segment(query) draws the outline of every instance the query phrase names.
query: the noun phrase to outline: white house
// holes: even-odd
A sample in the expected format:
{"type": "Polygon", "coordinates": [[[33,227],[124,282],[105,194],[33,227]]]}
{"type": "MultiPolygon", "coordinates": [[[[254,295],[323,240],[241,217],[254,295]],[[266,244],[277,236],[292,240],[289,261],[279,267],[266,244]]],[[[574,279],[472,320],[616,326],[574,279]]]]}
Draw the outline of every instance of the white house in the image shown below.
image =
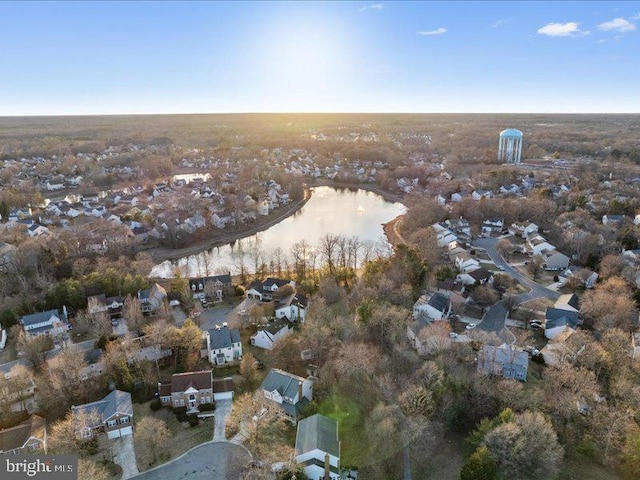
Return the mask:
{"type": "Polygon", "coordinates": [[[492,233],[498,233],[502,232],[503,228],[503,219],[485,219],[482,224],[481,230],[483,235],[489,235],[492,233]]]}
{"type": "Polygon", "coordinates": [[[545,315],[545,337],[549,339],[553,339],[557,337],[561,334],[567,331],[574,331],[579,322],[579,314],[576,312],[559,308],[552,307],[554,308],[547,307],[545,315]]]}
{"type": "Polygon", "coordinates": [[[47,234],[49,233],[49,229],[37,223],[33,223],[28,227],[27,232],[30,238],[31,237],[35,237],[47,234]]]}
{"type": "Polygon", "coordinates": [[[269,202],[265,200],[262,200],[262,201],[258,203],[257,208],[258,215],[265,216],[269,215],[269,202]]]}
{"type": "Polygon", "coordinates": [[[216,328],[208,330],[205,334],[206,337],[208,357],[211,364],[215,365],[219,365],[241,359],[242,355],[242,347],[240,333],[238,329],[229,329],[227,325],[223,323],[223,326],[216,326],[216,328]]]}
{"type": "Polygon", "coordinates": [[[305,379],[281,370],[272,368],[263,381],[260,388],[263,396],[263,402],[264,406],[296,424],[301,410],[313,399],[313,381],[309,378],[305,379]]]}
{"type": "Polygon", "coordinates": [[[539,235],[535,235],[535,236],[528,238],[527,243],[530,251],[532,255],[541,255],[544,251],[549,252],[556,249],[552,244],[548,243],[545,238],[539,235]]]}
{"type": "Polygon", "coordinates": [[[275,314],[276,318],[281,319],[287,318],[290,321],[304,323],[308,302],[305,296],[301,294],[294,294],[296,293],[288,295],[287,297],[281,299],[276,303],[275,310],[275,314]]]}
{"type": "Polygon", "coordinates": [[[342,478],[340,474],[340,444],[338,432],[338,422],[319,413],[301,420],[298,424],[295,447],[295,455],[296,463],[303,466],[305,474],[309,479],[338,480],[342,478]]]}
{"type": "Polygon", "coordinates": [[[456,276],[456,281],[465,285],[469,285],[482,284],[492,281],[493,277],[493,274],[484,268],[481,267],[467,272],[462,272],[456,276]]]}
{"type": "Polygon", "coordinates": [[[250,284],[246,292],[247,298],[256,299],[263,301],[270,301],[274,299],[274,293],[284,286],[289,285],[295,290],[296,282],[292,280],[269,277],[263,281],[255,281],[250,284]]]}
{"type": "Polygon", "coordinates": [[[420,296],[413,307],[413,318],[416,319],[424,317],[433,320],[443,320],[447,318],[451,312],[451,303],[449,299],[441,293],[437,292],[420,296]]]}
{"type": "Polygon", "coordinates": [[[515,223],[511,225],[509,229],[510,233],[515,235],[519,235],[526,239],[527,238],[538,233],[539,227],[534,223],[530,222],[526,224],[519,224],[515,223]]]}
{"type": "Polygon", "coordinates": [[[288,322],[284,320],[278,320],[272,322],[257,331],[254,335],[250,337],[251,345],[264,349],[271,350],[276,342],[280,339],[284,338],[293,332],[288,322]]]}
{"type": "Polygon", "coordinates": [[[455,260],[455,264],[459,271],[464,272],[468,272],[472,270],[480,268],[480,264],[478,260],[470,255],[469,253],[465,252],[456,255],[455,260]]]}
{"type": "Polygon", "coordinates": [[[66,307],[63,307],[63,312],[61,315],[57,309],[27,315],[22,317],[19,322],[22,326],[26,334],[31,337],[42,335],[58,336],[63,334],[69,330],[70,326],[67,319],[66,307]]]}

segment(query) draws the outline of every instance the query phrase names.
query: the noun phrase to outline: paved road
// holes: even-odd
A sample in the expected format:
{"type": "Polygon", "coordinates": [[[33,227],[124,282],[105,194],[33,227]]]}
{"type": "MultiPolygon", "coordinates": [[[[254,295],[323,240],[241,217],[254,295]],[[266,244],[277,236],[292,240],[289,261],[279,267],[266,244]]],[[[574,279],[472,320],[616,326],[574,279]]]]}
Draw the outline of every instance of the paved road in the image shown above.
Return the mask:
{"type": "MultiPolygon", "coordinates": [[[[518,304],[540,298],[546,298],[554,300],[559,297],[559,293],[533,281],[511,266],[506,261],[495,247],[500,238],[491,237],[489,238],[478,238],[473,243],[474,246],[485,250],[495,265],[503,268],[504,273],[510,276],[526,287],[532,289],[528,292],[516,295],[516,303],[518,304]]],[[[495,332],[500,331],[504,328],[507,314],[507,310],[504,305],[504,301],[500,301],[488,309],[478,326],[482,330],[490,332],[495,332]]]]}
{"type": "Polygon", "coordinates": [[[248,471],[251,460],[251,456],[246,448],[226,441],[220,442],[215,441],[203,444],[198,446],[171,462],[133,477],[137,480],[226,480],[244,478],[243,474],[248,471]]]}

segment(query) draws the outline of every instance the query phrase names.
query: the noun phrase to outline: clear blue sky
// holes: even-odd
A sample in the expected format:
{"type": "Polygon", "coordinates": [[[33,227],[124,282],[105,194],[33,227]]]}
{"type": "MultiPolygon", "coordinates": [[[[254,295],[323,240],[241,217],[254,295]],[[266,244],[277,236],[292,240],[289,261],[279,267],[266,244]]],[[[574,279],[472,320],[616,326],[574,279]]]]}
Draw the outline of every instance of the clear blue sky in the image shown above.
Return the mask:
{"type": "Polygon", "coordinates": [[[372,2],[140,2],[0,2],[0,115],[231,112],[608,112],[640,113],[640,2],[372,2]]]}

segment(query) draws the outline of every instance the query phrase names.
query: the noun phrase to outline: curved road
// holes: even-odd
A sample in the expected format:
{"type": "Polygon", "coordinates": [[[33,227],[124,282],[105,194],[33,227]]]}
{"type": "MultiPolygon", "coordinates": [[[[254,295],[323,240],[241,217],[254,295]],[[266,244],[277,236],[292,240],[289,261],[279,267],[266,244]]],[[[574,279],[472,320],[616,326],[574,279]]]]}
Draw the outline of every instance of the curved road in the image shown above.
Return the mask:
{"type": "Polygon", "coordinates": [[[136,480],[226,480],[244,478],[244,474],[248,471],[251,460],[251,456],[246,448],[226,441],[215,441],[199,445],[171,462],[142,473],[132,478],[136,480]]]}
{"type": "MultiPolygon", "coordinates": [[[[532,300],[540,298],[557,299],[560,295],[559,293],[533,281],[509,265],[499,252],[495,248],[499,238],[491,237],[489,238],[478,238],[473,242],[473,246],[484,249],[487,253],[495,265],[502,268],[503,272],[515,279],[523,285],[532,289],[528,292],[516,295],[516,304],[520,304],[532,300]]],[[[487,310],[478,326],[479,329],[490,332],[494,332],[501,331],[505,326],[507,311],[503,300],[495,304],[487,310]]]]}

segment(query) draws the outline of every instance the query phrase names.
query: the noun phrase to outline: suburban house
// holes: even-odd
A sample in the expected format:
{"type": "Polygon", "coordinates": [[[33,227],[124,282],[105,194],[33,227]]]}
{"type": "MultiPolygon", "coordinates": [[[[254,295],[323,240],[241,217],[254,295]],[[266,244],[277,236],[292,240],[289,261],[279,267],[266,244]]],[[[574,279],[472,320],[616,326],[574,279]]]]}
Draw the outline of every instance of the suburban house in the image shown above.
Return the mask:
{"type": "Polygon", "coordinates": [[[187,407],[188,411],[195,411],[202,404],[209,404],[213,403],[213,388],[212,373],[209,371],[192,372],[173,374],[169,383],[158,383],[159,396],[162,405],[174,407],[187,407]]]}
{"type": "Polygon", "coordinates": [[[559,283],[564,285],[572,279],[579,283],[587,289],[594,288],[599,276],[598,274],[587,269],[576,266],[570,266],[559,275],[559,283]]]}
{"type": "Polygon", "coordinates": [[[489,282],[491,282],[493,278],[493,274],[484,268],[483,267],[467,272],[463,272],[457,275],[455,281],[461,283],[465,285],[470,285],[483,284],[489,282]]]}
{"type": "Polygon", "coordinates": [[[70,329],[70,325],[68,321],[66,307],[63,307],[62,314],[56,309],[46,311],[32,314],[21,317],[19,322],[22,326],[26,334],[32,337],[43,335],[49,335],[55,337],[59,336],[65,333],[70,329]]]}
{"type": "Polygon", "coordinates": [[[487,219],[482,222],[481,230],[483,235],[490,235],[493,233],[501,233],[503,229],[504,224],[502,219],[487,219]]]}
{"type": "Polygon", "coordinates": [[[43,235],[49,234],[49,229],[46,227],[37,223],[33,223],[27,228],[27,232],[30,238],[31,237],[35,237],[43,235]]]}
{"type": "Polygon", "coordinates": [[[253,299],[257,299],[261,301],[270,301],[274,300],[274,293],[286,285],[290,285],[294,290],[296,286],[295,281],[268,277],[265,281],[254,281],[249,287],[246,292],[247,298],[253,299]]]}
{"type": "Polygon", "coordinates": [[[407,338],[414,349],[421,355],[429,355],[434,351],[451,348],[452,343],[452,338],[437,329],[435,331],[426,329],[432,324],[431,321],[425,318],[419,318],[407,326],[407,338]]]}
{"type": "Polygon", "coordinates": [[[165,289],[156,282],[151,288],[151,289],[139,291],[137,297],[141,307],[142,312],[145,314],[152,314],[160,309],[163,303],[163,301],[167,296],[165,289]]]}
{"type": "Polygon", "coordinates": [[[569,310],[553,307],[547,307],[545,314],[545,337],[549,339],[555,338],[559,335],[566,331],[575,331],[575,329],[579,323],[579,313],[569,310]]]}
{"type": "Polygon", "coordinates": [[[250,337],[251,345],[268,350],[272,349],[276,341],[289,335],[293,330],[287,320],[279,319],[273,322],[272,322],[258,330],[255,334],[250,337]]]}
{"type": "Polygon", "coordinates": [[[579,312],[579,301],[578,297],[574,294],[564,294],[559,297],[554,304],[554,308],[575,312],[579,312]]]}
{"type": "Polygon", "coordinates": [[[465,252],[455,255],[455,264],[459,271],[464,272],[468,272],[472,270],[480,268],[480,264],[478,260],[470,255],[469,253],[465,252]]]}
{"type": "Polygon", "coordinates": [[[313,400],[313,383],[311,379],[306,379],[289,373],[282,370],[272,368],[263,381],[260,388],[263,395],[263,402],[265,407],[291,421],[295,424],[299,416],[300,412],[309,402],[313,400]]]}
{"type": "Polygon", "coordinates": [[[47,445],[46,420],[42,417],[36,415],[32,415],[25,421],[16,426],[2,430],[0,430],[0,454],[8,455],[25,454],[36,452],[39,453],[46,453],[47,445]]]}
{"type": "Polygon", "coordinates": [[[89,439],[99,432],[105,432],[110,440],[116,438],[133,434],[133,410],[130,393],[117,390],[114,390],[105,397],[98,401],[77,406],[72,406],[72,410],[78,433],[80,438],[89,439]]]}
{"type": "Polygon", "coordinates": [[[308,304],[306,297],[301,294],[292,293],[292,294],[278,300],[275,306],[275,314],[276,318],[281,319],[285,318],[290,321],[304,323],[304,319],[308,304]]]}
{"type": "Polygon", "coordinates": [[[517,236],[520,236],[526,239],[527,238],[532,235],[536,235],[539,231],[539,227],[534,223],[528,222],[530,223],[524,224],[513,223],[509,229],[509,232],[517,236]]]}
{"type": "Polygon", "coordinates": [[[206,338],[208,358],[211,364],[216,365],[221,365],[225,363],[240,360],[242,356],[242,347],[240,333],[238,329],[229,329],[226,323],[221,326],[218,325],[213,329],[208,330],[205,334],[206,338]]]}
{"type": "Polygon", "coordinates": [[[421,295],[414,305],[413,308],[413,315],[414,319],[425,318],[431,320],[442,320],[447,318],[451,312],[451,302],[444,294],[437,292],[428,294],[421,295]]]}
{"type": "Polygon", "coordinates": [[[522,350],[517,349],[511,345],[503,344],[498,347],[490,345],[484,345],[478,355],[477,368],[478,373],[501,376],[505,378],[526,381],[528,367],[529,357],[528,353],[522,350]]]}
{"type": "Polygon", "coordinates": [[[231,295],[233,291],[231,275],[229,272],[228,274],[206,277],[189,279],[189,287],[193,294],[193,299],[198,299],[203,303],[207,300],[206,295],[215,295],[215,298],[208,298],[211,300],[221,301],[224,295],[231,295]]]}
{"type": "Polygon", "coordinates": [[[552,271],[558,271],[567,269],[570,261],[569,257],[559,252],[553,250],[544,255],[544,266],[545,270],[552,271]]]}
{"type": "Polygon", "coordinates": [[[95,314],[103,312],[108,312],[111,317],[120,317],[122,313],[122,309],[124,305],[124,299],[122,296],[108,297],[104,294],[90,296],[87,298],[88,304],[88,314],[95,314]]]}
{"type": "Polygon", "coordinates": [[[213,395],[214,401],[229,400],[233,399],[234,392],[233,379],[232,377],[227,377],[223,378],[213,378],[213,395]]]}
{"type": "Polygon", "coordinates": [[[82,370],[81,374],[81,378],[84,380],[89,379],[88,378],[100,375],[104,372],[105,366],[103,356],[103,350],[99,349],[91,349],[84,352],[84,358],[87,364],[82,370]]]}
{"type": "Polygon", "coordinates": [[[340,444],[338,432],[338,422],[319,413],[301,420],[298,424],[295,445],[295,455],[296,463],[303,466],[305,474],[309,479],[338,480],[342,478],[340,472],[340,444]]]}
{"type": "Polygon", "coordinates": [[[545,238],[539,235],[536,235],[527,239],[527,250],[532,256],[541,255],[545,252],[550,252],[556,250],[555,246],[547,242],[545,238]]]}

